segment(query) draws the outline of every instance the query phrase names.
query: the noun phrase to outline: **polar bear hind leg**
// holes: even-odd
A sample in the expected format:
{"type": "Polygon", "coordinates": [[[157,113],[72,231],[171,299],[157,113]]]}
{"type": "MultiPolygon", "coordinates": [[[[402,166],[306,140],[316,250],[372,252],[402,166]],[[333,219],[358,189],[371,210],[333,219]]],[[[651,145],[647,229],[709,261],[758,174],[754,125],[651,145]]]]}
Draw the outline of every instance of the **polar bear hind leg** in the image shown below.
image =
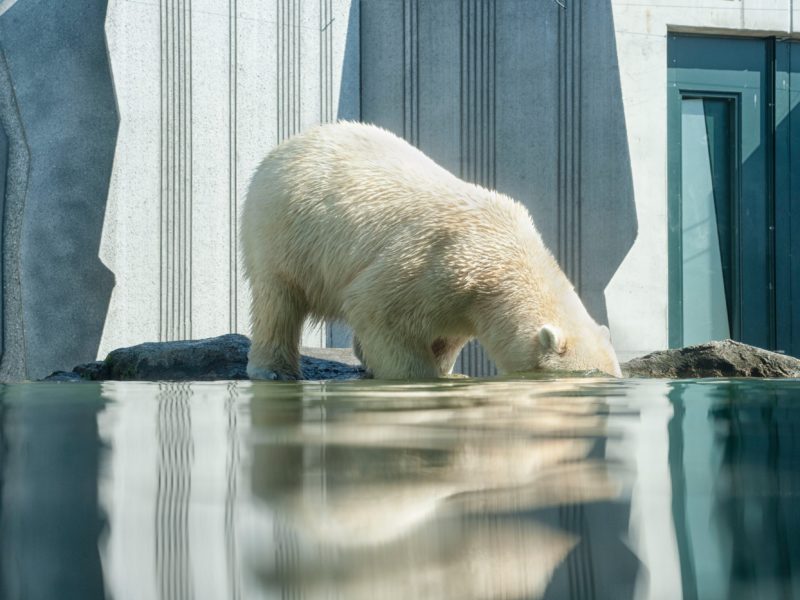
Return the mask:
{"type": "Polygon", "coordinates": [[[360,331],[356,325],[356,332],[362,364],[378,379],[426,379],[437,378],[440,374],[434,361],[430,349],[423,343],[392,332],[391,327],[384,328],[379,331],[360,331]]]}
{"type": "MultiPolygon", "coordinates": [[[[446,376],[451,374],[456,360],[461,350],[469,338],[449,337],[442,337],[435,339],[430,349],[432,360],[422,346],[416,351],[410,348],[406,353],[405,361],[414,369],[427,374],[432,377],[439,377],[446,376]]],[[[361,342],[356,334],[353,334],[353,350],[356,357],[364,367],[369,369],[369,375],[372,376],[372,369],[367,364],[361,342]]]]}
{"type": "Polygon", "coordinates": [[[470,338],[463,337],[440,337],[435,339],[431,347],[432,352],[439,372],[439,376],[445,376],[451,374],[456,360],[461,350],[470,338]]]}

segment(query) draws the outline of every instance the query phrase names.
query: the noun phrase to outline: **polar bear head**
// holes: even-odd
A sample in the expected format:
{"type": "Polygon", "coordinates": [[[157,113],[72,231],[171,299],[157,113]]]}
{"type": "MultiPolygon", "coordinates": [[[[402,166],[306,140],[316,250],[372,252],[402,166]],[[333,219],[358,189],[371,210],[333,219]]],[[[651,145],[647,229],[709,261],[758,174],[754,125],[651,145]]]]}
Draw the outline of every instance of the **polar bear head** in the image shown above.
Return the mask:
{"type": "Polygon", "coordinates": [[[619,363],[611,343],[609,329],[590,320],[586,323],[582,323],[580,327],[572,327],[568,329],[552,324],[542,325],[537,332],[535,342],[540,369],[558,371],[579,371],[597,369],[617,377],[622,377],[619,363]]]}

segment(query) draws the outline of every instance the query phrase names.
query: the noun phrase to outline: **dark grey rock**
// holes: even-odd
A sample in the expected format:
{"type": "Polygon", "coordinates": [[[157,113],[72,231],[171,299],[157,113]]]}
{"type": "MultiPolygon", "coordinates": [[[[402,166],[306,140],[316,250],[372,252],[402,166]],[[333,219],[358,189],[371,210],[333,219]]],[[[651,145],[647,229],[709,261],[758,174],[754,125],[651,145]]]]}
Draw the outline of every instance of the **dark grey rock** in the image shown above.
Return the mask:
{"type": "MultiPolygon", "coordinates": [[[[47,381],[68,381],[137,380],[141,381],[178,380],[191,380],[198,381],[247,379],[246,366],[250,340],[242,335],[231,334],[218,337],[200,340],[148,343],[112,351],[105,360],[79,365],[71,372],[56,372],[46,378],[47,381]]],[[[658,352],[634,359],[622,365],[623,373],[629,377],[677,378],[723,377],[800,377],[800,360],[730,340],[726,340],[658,352]]],[[[301,367],[306,380],[336,380],[365,378],[365,371],[350,349],[324,348],[302,348],[301,367]]]]}
{"type": "Polygon", "coordinates": [[[305,380],[328,380],[333,379],[337,380],[358,379],[365,377],[365,371],[360,362],[354,355],[351,349],[339,348],[301,348],[301,367],[305,380]]]}
{"type": "Polygon", "coordinates": [[[218,337],[198,340],[147,343],[112,351],[105,360],[103,378],[113,380],[141,380],[146,381],[169,380],[206,380],[247,379],[246,371],[247,355],[250,343],[244,335],[230,334],[218,337]]]}
{"type": "MultiPolygon", "coordinates": [[[[156,381],[168,380],[173,381],[184,380],[203,381],[248,379],[246,372],[247,356],[250,345],[249,338],[238,334],[230,334],[213,338],[197,340],[146,343],[112,351],[105,360],[77,366],[71,373],[57,372],[47,377],[46,381],[123,380],[156,381]]],[[[301,366],[305,379],[317,380],[362,378],[365,372],[349,349],[312,349],[302,349],[301,366]]]]}
{"type": "Polygon", "coordinates": [[[777,378],[800,377],[800,360],[792,357],[769,351],[731,340],[709,342],[683,348],[655,352],[629,361],[621,366],[624,375],[630,377],[675,378],[731,377],[756,377],[777,378]]]}
{"type": "Polygon", "coordinates": [[[104,361],[97,361],[88,363],[76,366],[72,371],[82,379],[89,380],[103,380],[108,378],[108,370],[104,361]]]}
{"type": "Polygon", "coordinates": [[[60,371],[56,371],[42,380],[42,381],[55,382],[81,382],[86,380],[82,378],[80,374],[75,371],[70,372],[60,371]]]}
{"type": "Polygon", "coordinates": [[[108,369],[103,361],[97,361],[89,363],[82,364],[75,367],[71,372],[57,371],[42,379],[42,381],[57,382],[101,381],[107,379],[108,369]]]}

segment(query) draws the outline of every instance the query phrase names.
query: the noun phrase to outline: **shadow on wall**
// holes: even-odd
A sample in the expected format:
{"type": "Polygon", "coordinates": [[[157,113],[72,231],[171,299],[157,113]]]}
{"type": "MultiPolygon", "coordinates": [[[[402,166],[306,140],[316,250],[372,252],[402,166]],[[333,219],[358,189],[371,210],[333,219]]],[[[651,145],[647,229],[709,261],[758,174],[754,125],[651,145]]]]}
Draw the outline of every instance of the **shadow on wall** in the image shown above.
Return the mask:
{"type": "Polygon", "coordinates": [[[1,15],[8,10],[12,6],[16,3],[16,0],[0,0],[0,15],[1,15]]]}
{"type": "Polygon", "coordinates": [[[360,65],[361,59],[359,41],[360,1],[352,0],[350,6],[348,17],[347,30],[342,67],[337,116],[337,120],[359,120],[361,115],[360,96],[360,65]]]}
{"type": "Polygon", "coordinates": [[[578,281],[573,279],[589,311],[596,320],[608,324],[604,291],[636,240],[638,229],[625,118],[621,89],[611,0],[580,3],[581,47],[580,99],[577,132],[578,136],[577,159],[580,166],[578,187],[580,265],[578,281]]]}
{"type": "MultiPolygon", "coordinates": [[[[23,136],[22,142],[30,156],[21,209],[23,218],[15,239],[4,240],[4,252],[10,248],[19,251],[21,279],[2,283],[21,288],[22,314],[18,330],[24,332],[27,378],[39,378],[56,369],[62,369],[96,357],[115,278],[98,257],[118,125],[118,117],[105,39],[106,0],[82,0],[65,3],[28,0],[14,4],[0,18],[0,49],[5,56],[23,136]]],[[[9,139],[12,150],[21,140],[9,139]]]]}
{"type": "Polygon", "coordinates": [[[361,4],[361,120],[379,124],[405,137],[449,170],[463,178],[508,194],[529,207],[543,238],[577,288],[592,316],[607,324],[604,290],[635,241],[638,229],[610,0],[592,2],[540,3],[527,0],[382,0],[361,4]]]}

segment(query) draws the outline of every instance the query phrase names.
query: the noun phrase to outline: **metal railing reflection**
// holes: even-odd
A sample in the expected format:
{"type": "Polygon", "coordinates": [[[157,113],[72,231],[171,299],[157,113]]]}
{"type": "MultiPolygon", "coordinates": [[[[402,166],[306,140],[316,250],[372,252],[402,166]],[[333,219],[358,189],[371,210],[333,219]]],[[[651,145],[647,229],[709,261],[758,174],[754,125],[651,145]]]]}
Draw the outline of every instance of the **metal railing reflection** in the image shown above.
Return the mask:
{"type": "Polygon", "coordinates": [[[104,396],[111,401],[101,434],[111,451],[101,484],[103,504],[109,515],[110,529],[108,537],[100,541],[106,584],[114,599],[156,598],[163,600],[248,597],[242,590],[240,535],[241,506],[248,500],[240,498],[241,449],[242,439],[239,390],[236,382],[215,384],[179,383],[104,383],[104,396]]]}
{"type": "Polygon", "coordinates": [[[192,481],[192,468],[194,460],[194,446],[190,403],[192,395],[191,384],[177,383],[159,384],[155,427],[158,456],[156,468],[156,482],[154,533],[155,543],[155,565],[159,598],[181,600],[194,597],[193,584],[190,569],[190,558],[191,546],[188,521],[192,481]]]}
{"type": "Polygon", "coordinates": [[[226,460],[226,484],[224,530],[226,566],[228,577],[227,599],[232,600],[237,600],[241,597],[239,567],[239,552],[236,531],[236,521],[240,466],[238,401],[239,395],[236,382],[228,382],[227,387],[227,395],[225,402],[227,455],[226,460]]]}

